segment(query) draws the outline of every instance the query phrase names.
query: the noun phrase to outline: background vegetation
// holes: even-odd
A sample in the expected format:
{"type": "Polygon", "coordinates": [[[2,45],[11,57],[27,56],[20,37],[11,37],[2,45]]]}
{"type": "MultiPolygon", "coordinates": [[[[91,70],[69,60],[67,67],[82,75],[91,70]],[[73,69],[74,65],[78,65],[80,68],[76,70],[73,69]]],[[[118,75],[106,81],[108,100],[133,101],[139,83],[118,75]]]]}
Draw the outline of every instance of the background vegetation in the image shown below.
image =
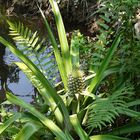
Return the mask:
{"type": "Polygon", "coordinates": [[[131,139],[138,140],[140,128],[140,117],[139,106],[140,102],[139,95],[139,89],[140,85],[139,80],[140,76],[139,73],[140,69],[139,54],[139,37],[136,33],[135,24],[140,22],[136,16],[139,6],[139,0],[120,0],[116,1],[112,0],[96,1],[85,0],[79,1],[57,1],[52,0],[46,1],[31,1],[26,0],[22,1],[9,1],[2,3],[5,7],[1,9],[2,23],[6,23],[8,28],[4,33],[13,40],[10,42],[1,32],[0,42],[6,47],[21,60],[14,63],[24,72],[38,92],[36,99],[34,104],[28,104],[12,93],[5,86],[6,96],[6,101],[1,103],[1,110],[0,139],[31,140],[35,140],[40,139],[44,140],[48,139],[73,140],[97,140],[127,140],[131,139]],[[29,20],[18,20],[12,17],[10,18],[5,15],[16,15],[20,16],[20,14],[24,17],[35,17],[34,23],[38,16],[42,16],[37,23],[41,24],[39,31],[36,27],[30,29],[30,24],[29,20]],[[8,105],[19,106],[18,110],[12,109],[8,109],[8,105]],[[64,25],[66,22],[66,29],[68,33],[66,33],[64,25]],[[58,6],[59,6],[62,14],[61,16],[58,6]],[[46,31],[42,31],[41,28],[46,29],[46,31]],[[73,23],[76,25],[69,26],[73,23]],[[62,18],[64,16],[64,24],[62,18]]]}

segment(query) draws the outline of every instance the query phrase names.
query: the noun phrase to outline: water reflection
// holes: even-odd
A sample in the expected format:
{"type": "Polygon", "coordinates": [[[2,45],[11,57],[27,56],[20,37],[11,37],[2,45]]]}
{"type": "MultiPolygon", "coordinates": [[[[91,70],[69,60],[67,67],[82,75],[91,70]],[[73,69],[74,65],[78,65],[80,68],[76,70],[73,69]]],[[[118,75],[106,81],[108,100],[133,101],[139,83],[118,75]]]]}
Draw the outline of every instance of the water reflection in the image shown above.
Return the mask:
{"type": "Polygon", "coordinates": [[[12,91],[15,95],[20,97],[26,101],[27,102],[31,102],[32,98],[31,98],[33,94],[33,88],[31,84],[24,74],[20,71],[19,74],[19,82],[17,82],[9,83],[8,88],[12,90],[12,91]]]}
{"type": "Polygon", "coordinates": [[[6,50],[4,45],[0,44],[0,103],[4,101],[6,99],[5,94],[5,88],[10,91],[14,94],[21,97],[23,99],[27,102],[31,102],[32,101],[32,97],[34,93],[33,92],[33,88],[31,84],[24,74],[19,70],[17,66],[12,63],[15,61],[19,61],[7,48],[6,50]]]}

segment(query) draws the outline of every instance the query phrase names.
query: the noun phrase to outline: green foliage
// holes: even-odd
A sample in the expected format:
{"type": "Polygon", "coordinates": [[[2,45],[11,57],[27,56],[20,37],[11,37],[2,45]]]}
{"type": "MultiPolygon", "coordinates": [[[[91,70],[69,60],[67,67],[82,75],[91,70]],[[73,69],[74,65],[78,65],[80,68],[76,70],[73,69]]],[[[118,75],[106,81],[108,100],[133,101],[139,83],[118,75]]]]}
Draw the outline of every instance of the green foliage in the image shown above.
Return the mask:
{"type": "Polygon", "coordinates": [[[92,91],[103,78],[103,74],[107,68],[110,62],[112,57],[115,52],[115,51],[119,44],[121,39],[121,36],[120,35],[116,36],[116,37],[113,43],[112,44],[111,48],[109,49],[107,54],[103,61],[102,60],[101,66],[97,72],[95,78],[92,80],[90,85],[89,86],[89,92],[93,92],[92,91]]]}
{"type": "Polygon", "coordinates": [[[60,43],[61,47],[62,58],[66,72],[67,76],[69,75],[72,69],[72,67],[70,55],[68,43],[66,36],[66,34],[62,18],[58,7],[57,2],[53,0],[49,0],[50,4],[51,4],[55,19],[58,33],[60,43]]]}
{"type": "Polygon", "coordinates": [[[101,129],[103,127],[100,125],[107,126],[105,125],[109,124],[113,123],[115,118],[120,115],[120,110],[124,110],[123,111],[128,108],[126,100],[130,100],[130,99],[134,93],[133,88],[131,85],[125,86],[123,85],[117,89],[115,89],[109,97],[103,98],[103,97],[98,98],[89,106],[88,111],[89,116],[88,114],[87,124],[89,129],[92,129],[98,127],[101,129]]]}
{"type": "Polygon", "coordinates": [[[17,23],[13,23],[9,21],[8,21],[10,32],[10,34],[17,45],[19,50],[21,50],[23,54],[24,54],[40,69],[44,75],[44,77],[45,75],[54,87],[57,80],[58,79],[60,79],[58,72],[58,68],[54,58],[54,54],[53,53],[52,48],[45,45],[45,41],[44,39],[40,41],[39,37],[37,34],[37,32],[33,33],[32,32],[29,28],[24,26],[24,25],[19,22],[17,25],[17,23]],[[57,75],[58,77],[55,76],[57,75]],[[46,54],[47,52],[47,56],[46,54]],[[52,78],[53,77],[55,78],[52,78]]]}
{"type": "MultiPolygon", "coordinates": [[[[39,8],[42,16],[44,20],[46,26],[47,32],[48,30],[48,35],[52,44],[54,50],[54,54],[57,62],[60,74],[64,85],[65,90],[67,90],[67,80],[66,76],[67,78],[67,73],[63,62],[64,58],[63,57],[63,61],[61,55],[60,56],[60,51],[59,51],[57,43],[55,38],[48,23],[48,21],[47,21],[45,16],[42,10],[39,8]]],[[[64,50],[64,47],[66,50],[68,49],[67,47],[65,48],[65,46],[63,46],[64,44],[62,46],[63,49],[61,50],[64,50]]],[[[58,23],[63,26],[62,19],[61,22],[58,23]]],[[[60,36],[59,34],[60,39],[61,37],[63,38],[62,34],[60,38],[60,36]]],[[[66,40],[66,36],[65,38],[65,42],[67,42],[66,40]]],[[[58,14],[60,15],[59,11],[58,14]]],[[[62,31],[65,32],[65,30],[62,31]]],[[[65,63],[66,65],[66,62],[65,63]]]]}
{"type": "Polygon", "coordinates": [[[92,50],[96,53],[93,53],[91,63],[92,61],[91,66],[90,70],[91,68],[91,70],[96,72],[99,68],[101,65],[102,60],[104,59],[108,49],[107,50],[107,46],[109,43],[108,38],[109,34],[110,36],[111,30],[108,24],[109,22],[110,24],[110,20],[109,16],[111,16],[107,13],[105,13],[99,17],[103,20],[101,20],[97,21],[97,25],[100,27],[99,30],[99,35],[97,35],[97,40],[99,41],[95,41],[97,42],[93,45],[92,50]]]}
{"type": "Polygon", "coordinates": [[[133,123],[130,123],[126,125],[125,125],[113,130],[111,133],[111,134],[115,135],[119,135],[126,134],[134,132],[139,132],[140,130],[140,124],[135,122],[131,122],[133,123]]]}
{"type": "Polygon", "coordinates": [[[15,135],[15,140],[24,140],[22,139],[27,140],[33,135],[33,134],[39,130],[41,126],[34,122],[33,123],[29,122],[27,122],[16,136],[15,135]]]}
{"type": "Polygon", "coordinates": [[[71,114],[70,119],[72,124],[75,130],[79,136],[81,140],[90,140],[90,139],[86,133],[85,130],[84,132],[81,126],[78,118],[76,114],[72,115],[71,114]]]}
{"type": "Polygon", "coordinates": [[[111,135],[94,135],[96,136],[92,136],[91,139],[92,140],[130,140],[130,139],[122,137],[115,136],[111,135]]]}
{"type": "Polygon", "coordinates": [[[4,123],[0,125],[0,134],[4,131],[15,121],[20,118],[21,118],[21,114],[20,113],[16,113],[16,114],[8,118],[8,120],[4,123]]]}
{"type": "MultiPolygon", "coordinates": [[[[27,140],[36,138],[41,139],[49,139],[72,140],[76,139],[87,140],[91,139],[114,140],[128,140],[127,135],[122,137],[114,136],[119,134],[114,130],[115,135],[108,135],[113,134],[112,127],[115,122],[117,117],[121,117],[122,114],[129,117],[130,122],[134,120],[137,121],[140,117],[140,113],[136,108],[139,104],[139,100],[135,101],[135,93],[137,93],[136,87],[139,87],[139,81],[136,85],[133,79],[138,78],[139,64],[138,56],[139,58],[138,43],[133,37],[128,30],[132,25],[131,17],[127,20],[129,15],[121,13],[123,8],[121,9],[117,8],[121,1],[111,1],[112,5],[107,0],[105,4],[107,6],[102,8],[98,12],[102,20],[98,22],[100,29],[97,39],[93,44],[79,32],[73,32],[70,48],[70,50],[68,45],[65,30],[60,12],[59,11],[57,3],[55,0],[50,0],[56,23],[59,37],[60,47],[58,49],[59,43],[58,45],[46,18],[40,8],[41,13],[45,22],[49,37],[52,44],[52,48],[47,48],[44,43],[37,34],[37,32],[33,33],[26,27],[20,23],[19,24],[8,21],[10,28],[10,34],[15,41],[17,46],[15,46],[7,41],[2,37],[0,37],[0,42],[6,46],[9,50],[19,58],[23,62],[14,62],[26,75],[39,92],[43,99],[43,106],[45,106],[46,110],[42,112],[41,109],[37,109],[37,107],[26,103],[22,100],[11,93],[7,92],[7,100],[23,109],[20,113],[22,116],[16,116],[16,114],[6,120],[4,120],[0,126],[0,131],[3,136],[8,133],[8,128],[12,128],[12,127],[16,121],[16,133],[11,134],[10,138],[27,140]],[[63,83],[58,91],[54,83],[58,84],[57,80],[61,78],[63,83]],[[110,133],[107,135],[102,135],[103,128],[107,128],[110,125],[110,133]],[[119,19],[121,19],[121,23],[118,28],[114,25],[119,19]],[[114,12],[110,13],[114,5],[119,12],[120,13],[114,12]],[[69,97],[68,91],[71,91],[76,97],[69,97]],[[86,61],[88,61],[87,68],[83,68],[86,61]],[[86,56],[85,58],[81,59],[82,54],[86,56]],[[101,133],[101,135],[95,135],[95,130],[97,134],[101,133]],[[129,24],[125,24],[130,20],[129,24]],[[39,138],[42,134],[43,138],[39,138]],[[85,76],[82,70],[86,73],[85,76]],[[62,91],[60,95],[59,90],[62,91]],[[137,47],[131,47],[135,45],[137,47]],[[132,66],[131,64],[135,62],[132,66]]],[[[133,130],[127,130],[126,127],[120,129],[126,134],[135,132],[134,129],[138,127],[135,125],[133,130]]],[[[131,3],[127,2],[125,8],[130,6],[131,3]]]]}
{"type": "Polygon", "coordinates": [[[59,138],[63,140],[67,139],[66,138],[64,134],[60,128],[51,120],[46,117],[38,111],[33,107],[25,102],[19,98],[15,96],[10,93],[7,92],[7,98],[10,102],[20,106],[28,110],[42,122],[45,126],[51,130],[54,134],[55,135],[59,138]]]}
{"type": "Polygon", "coordinates": [[[70,49],[71,58],[73,66],[80,67],[81,70],[87,75],[89,72],[90,61],[91,57],[91,53],[92,45],[93,45],[91,41],[90,43],[87,38],[82,35],[78,29],[76,32],[75,30],[72,34],[71,40],[70,49]]]}

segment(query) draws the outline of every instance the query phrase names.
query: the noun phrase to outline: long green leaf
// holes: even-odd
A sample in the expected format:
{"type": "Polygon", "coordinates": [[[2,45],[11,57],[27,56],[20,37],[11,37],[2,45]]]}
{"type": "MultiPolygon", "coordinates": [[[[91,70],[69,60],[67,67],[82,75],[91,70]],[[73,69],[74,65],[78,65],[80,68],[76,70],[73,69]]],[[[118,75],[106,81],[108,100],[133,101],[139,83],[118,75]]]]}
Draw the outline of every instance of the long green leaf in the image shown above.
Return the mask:
{"type": "Polygon", "coordinates": [[[1,125],[0,126],[0,134],[4,131],[15,121],[20,118],[21,118],[22,115],[19,113],[15,113],[15,115],[11,116],[8,120],[1,125]]]}
{"type": "Polygon", "coordinates": [[[26,109],[41,121],[46,127],[52,131],[52,133],[62,140],[66,140],[65,134],[63,132],[54,122],[46,117],[38,111],[32,106],[29,104],[28,104],[21,99],[12,94],[8,92],[6,94],[7,99],[12,103],[22,107],[26,109]]]}
{"type": "Polygon", "coordinates": [[[121,127],[115,129],[111,132],[108,134],[115,135],[121,135],[130,133],[139,132],[140,132],[140,123],[136,122],[138,123],[131,123],[121,127]]]}
{"type": "MultiPolygon", "coordinates": [[[[25,73],[28,78],[32,83],[38,90],[41,95],[47,94],[47,92],[46,88],[43,87],[38,78],[38,77],[35,76],[32,72],[24,63],[20,62],[15,62],[16,65],[25,73]]],[[[57,105],[52,97],[48,94],[48,100],[47,98],[46,102],[50,107],[54,113],[59,124],[61,122],[60,126],[61,125],[64,123],[62,123],[63,121],[63,117],[60,111],[57,107],[57,105]]]]}
{"type": "Polygon", "coordinates": [[[55,38],[53,34],[46,18],[42,10],[39,8],[40,11],[45,23],[48,33],[48,35],[52,44],[53,47],[56,60],[56,62],[57,62],[61,77],[65,88],[67,91],[67,76],[66,71],[64,67],[64,66],[60,53],[58,49],[58,46],[56,42],[55,38]]]}
{"type": "Polygon", "coordinates": [[[62,17],[59,10],[57,3],[55,0],[49,0],[50,4],[51,4],[55,19],[57,27],[58,34],[59,36],[60,43],[62,54],[64,65],[66,70],[67,76],[69,75],[72,69],[72,66],[70,57],[70,53],[68,43],[66,36],[65,28],[63,22],[62,17]]]}
{"type": "Polygon", "coordinates": [[[79,46],[74,43],[71,42],[70,50],[70,54],[73,67],[74,66],[79,67],[79,46]]]}
{"type": "Polygon", "coordinates": [[[127,103],[127,106],[130,107],[140,105],[140,99],[137,99],[131,102],[127,103]]]}
{"type": "Polygon", "coordinates": [[[89,140],[89,137],[88,136],[82,128],[78,119],[77,114],[74,114],[70,116],[70,120],[75,130],[79,136],[80,138],[80,140],[89,140]]]}
{"type": "Polygon", "coordinates": [[[128,108],[123,108],[125,109],[120,108],[119,113],[122,114],[126,115],[131,117],[140,118],[140,112],[135,111],[128,108]]]}
{"type": "Polygon", "coordinates": [[[91,135],[90,140],[130,140],[130,139],[116,136],[110,135],[94,135],[96,136],[92,136],[91,135]]]}
{"type": "Polygon", "coordinates": [[[30,137],[41,128],[41,126],[35,122],[30,122],[26,123],[17,135],[16,134],[15,140],[29,140],[30,137]]]}
{"type": "MultiPolygon", "coordinates": [[[[26,63],[26,65],[33,73],[39,80],[44,87],[45,89],[46,87],[47,93],[47,94],[43,94],[42,96],[47,100],[49,100],[48,95],[48,94],[52,97],[56,103],[59,103],[58,107],[61,111],[62,113],[63,111],[64,122],[66,129],[71,129],[71,125],[68,112],[64,103],[60,97],[61,96],[58,96],[55,90],[51,85],[47,79],[45,77],[35,65],[20,51],[12,44],[5,40],[4,38],[0,37],[0,42],[5,45],[5,46],[9,48],[10,51],[14,54],[20,59],[22,60],[25,65],[26,63]]],[[[50,103],[51,105],[51,102],[50,103]]]]}
{"type": "Polygon", "coordinates": [[[116,49],[119,44],[121,39],[121,35],[118,35],[115,39],[109,51],[108,51],[107,55],[103,61],[99,69],[99,70],[96,75],[91,82],[89,86],[89,92],[93,92],[92,91],[101,80],[104,73],[113,55],[116,49]]]}

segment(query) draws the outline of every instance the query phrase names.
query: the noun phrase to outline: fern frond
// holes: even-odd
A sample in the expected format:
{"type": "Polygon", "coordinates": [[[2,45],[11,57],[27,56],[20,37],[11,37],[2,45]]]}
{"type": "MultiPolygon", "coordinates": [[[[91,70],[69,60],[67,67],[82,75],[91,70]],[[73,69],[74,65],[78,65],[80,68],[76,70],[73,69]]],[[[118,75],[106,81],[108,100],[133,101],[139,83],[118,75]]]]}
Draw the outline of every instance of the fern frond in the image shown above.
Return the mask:
{"type": "Polygon", "coordinates": [[[108,51],[108,47],[107,46],[109,42],[110,44],[108,37],[109,39],[109,37],[111,33],[112,32],[113,32],[110,24],[111,22],[111,12],[110,14],[107,10],[106,12],[106,9],[102,9],[100,12],[99,20],[96,21],[98,22],[96,22],[99,28],[99,34],[97,36],[97,40],[94,44],[93,47],[93,51],[94,49],[95,53],[93,53],[91,63],[92,61],[91,66],[91,67],[90,71],[94,71],[96,72],[99,68],[101,65],[102,60],[103,60],[106,55],[108,51]]]}
{"type": "Polygon", "coordinates": [[[9,35],[11,35],[16,42],[17,43],[21,45],[23,45],[27,47],[28,45],[28,47],[32,47],[32,49],[37,49],[35,48],[41,49],[37,46],[43,46],[41,45],[45,42],[39,40],[39,36],[37,35],[37,31],[33,33],[32,32],[29,28],[25,27],[22,23],[18,22],[20,23],[13,23],[9,21],[7,21],[10,27],[9,26],[10,31],[9,35]]]}
{"type": "Polygon", "coordinates": [[[51,47],[48,47],[43,44],[45,44],[45,40],[43,39],[41,40],[37,33],[37,31],[33,33],[32,32],[29,28],[24,26],[23,24],[19,22],[20,23],[13,23],[9,21],[8,21],[10,32],[10,34],[15,42],[16,42],[17,46],[17,48],[31,60],[41,71],[49,80],[50,82],[53,86],[55,85],[57,80],[60,79],[60,78],[56,62],[54,57],[53,50],[51,47]]]}
{"type": "Polygon", "coordinates": [[[109,124],[113,123],[115,118],[120,115],[120,110],[127,109],[128,107],[126,101],[125,102],[126,96],[131,97],[133,93],[133,87],[131,86],[124,86],[114,92],[113,94],[106,98],[97,98],[90,106],[88,111],[87,128],[89,129],[100,128],[101,130],[102,126],[107,126],[109,124]]]}

